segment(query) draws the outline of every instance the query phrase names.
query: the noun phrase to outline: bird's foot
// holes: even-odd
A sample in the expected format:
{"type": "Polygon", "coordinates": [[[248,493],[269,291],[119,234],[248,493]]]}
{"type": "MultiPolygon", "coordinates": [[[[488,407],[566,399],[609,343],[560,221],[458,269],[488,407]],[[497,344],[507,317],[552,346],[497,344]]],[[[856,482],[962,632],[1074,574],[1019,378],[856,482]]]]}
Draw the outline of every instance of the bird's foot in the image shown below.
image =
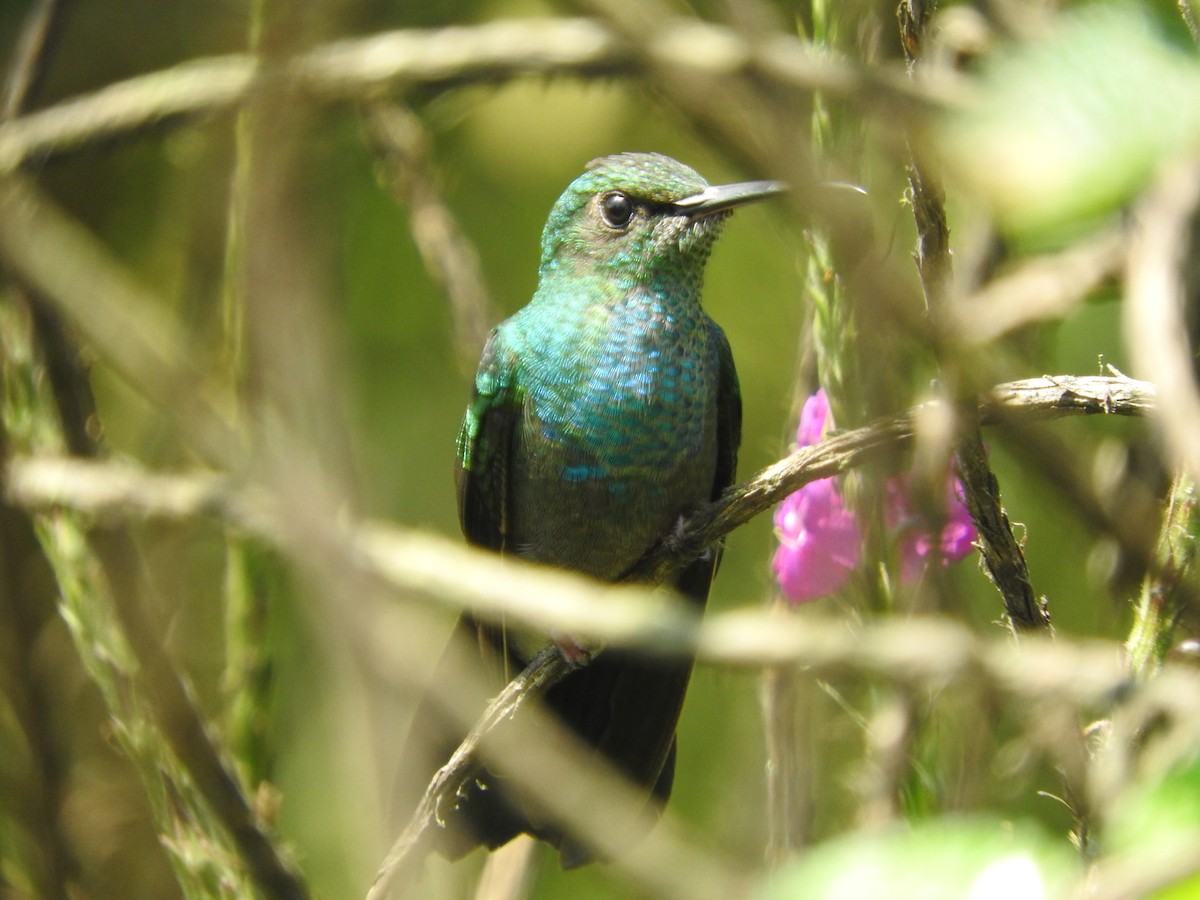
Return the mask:
{"type": "Polygon", "coordinates": [[[575,639],[567,635],[556,635],[551,638],[566,661],[576,667],[585,665],[591,660],[592,652],[578,643],[575,639]]]}
{"type": "MultiPolygon", "coordinates": [[[[691,550],[694,539],[688,533],[687,525],[689,520],[687,515],[681,514],[676,520],[671,530],[664,536],[662,543],[671,555],[684,555],[686,551],[691,550]]],[[[706,548],[702,551],[696,553],[697,558],[710,552],[710,548],[706,548]]]]}

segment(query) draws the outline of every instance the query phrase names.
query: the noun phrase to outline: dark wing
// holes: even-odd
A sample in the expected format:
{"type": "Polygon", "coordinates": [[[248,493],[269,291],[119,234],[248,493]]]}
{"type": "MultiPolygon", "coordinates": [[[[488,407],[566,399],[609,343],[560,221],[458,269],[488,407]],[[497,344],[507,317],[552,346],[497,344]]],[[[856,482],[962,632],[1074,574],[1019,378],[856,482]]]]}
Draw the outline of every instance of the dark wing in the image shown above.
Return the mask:
{"type": "Polygon", "coordinates": [[[484,348],[475,382],[475,389],[458,436],[456,478],[460,523],[464,534],[471,543],[500,552],[507,549],[510,470],[521,412],[520,403],[513,385],[512,363],[497,332],[493,332],[484,348]]]}
{"type": "Polygon", "coordinates": [[[717,464],[711,498],[715,500],[723,490],[732,484],[736,476],[737,455],[741,439],[742,417],[742,403],[738,378],[729,343],[722,330],[714,324],[713,329],[717,340],[720,365],[720,377],[718,393],[718,405],[717,464]]]}
{"type": "MultiPolygon", "coordinates": [[[[716,343],[719,362],[719,380],[717,398],[717,460],[709,500],[716,500],[723,491],[732,484],[736,476],[737,456],[741,440],[742,404],[739,383],[729,343],[721,328],[714,323],[710,326],[716,343]]],[[[674,583],[680,592],[696,601],[699,606],[705,605],[712,579],[719,565],[722,547],[718,545],[709,549],[707,553],[683,569],[674,583]]]]}
{"type": "MultiPolygon", "coordinates": [[[[493,331],[483,350],[472,396],[457,441],[456,485],[461,528],[469,543],[501,553],[510,551],[509,518],[513,487],[511,473],[523,410],[515,375],[516,360],[504,346],[501,331],[493,331]]],[[[464,614],[458,627],[478,643],[487,663],[498,663],[495,673],[506,681],[522,669],[526,662],[507,650],[503,628],[483,625],[464,614]]]]}

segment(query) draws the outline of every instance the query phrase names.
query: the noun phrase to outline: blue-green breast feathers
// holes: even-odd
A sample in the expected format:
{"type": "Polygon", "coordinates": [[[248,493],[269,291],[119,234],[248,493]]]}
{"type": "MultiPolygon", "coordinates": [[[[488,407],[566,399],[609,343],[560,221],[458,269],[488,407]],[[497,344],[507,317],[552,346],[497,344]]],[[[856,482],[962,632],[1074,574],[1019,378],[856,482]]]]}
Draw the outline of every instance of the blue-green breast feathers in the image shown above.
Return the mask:
{"type": "Polygon", "coordinates": [[[721,218],[693,219],[670,205],[707,187],[704,179],[679,163],[651,154],[626,154],[596,163],[562,194],[546,227],[538,292],[531,303],[493,331],[476,379],[476,394],[460,435],[460,501],[466,533],[476,542],[605,578],[617,578],[684,514],[711,497],[731,479],[740,411],[736,380],[726,337],[700,307],[701,272],[721,218]],[[637,204],[627,228],[613,229],[595,207],[602,198],[619,189],[637,204]]]}
{"type": "Polygon", "coordinates": [[[473,540],[542,562],[578,569],[603,578],[616,578],[673,525],[677,517],[712,497],[718,466],[719,384],[732,370],[724,337],[710,320],[692,321],[655,300],[643,300],[585,321],[548,323],[529,308],[497,329],[489,344],[489,365],[477,378],[478,397],[464,424],[461,452],[474,503],[469,530],[473,540]]]}

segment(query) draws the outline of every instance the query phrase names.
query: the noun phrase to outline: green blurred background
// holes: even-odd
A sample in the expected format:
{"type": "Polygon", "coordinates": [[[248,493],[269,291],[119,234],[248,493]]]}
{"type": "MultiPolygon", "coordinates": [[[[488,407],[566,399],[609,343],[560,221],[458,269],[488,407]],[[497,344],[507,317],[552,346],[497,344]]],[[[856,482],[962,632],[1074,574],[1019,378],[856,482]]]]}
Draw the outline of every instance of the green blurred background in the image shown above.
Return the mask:
{"type": "MultiPolygon", "coordinates": [[[[453,442],[469,389],[445,299],[427,276],[409,234],[407,216],[382,183],[355,109],[338,105],[321,111],[304,156],[307,205],[331,262],[327,298],[360,504],[371,515],[449,535],[458,535],[452,479],[453,442]]],[[[678,157],[716,183],[762,175],[739,170],[635,82],[528,79],[499,87],[469,86],[418,104],[447,203],[479,250],[497,320],[521,307],[534,289],[540,229],[553,200],[591,157],[622,150],[654,150],[678,157]]],[[[278,665],[271,733],[279,757],[274,780],[282,795],[279,824],[316,891],[325,898],[361,896],[391,837],[381,819],[389,758],[400,752],[412,698],[396,694],[393,718],[364,727],[353,681],[328,661],[290,592],[270,637],[278,665]]],[[[39,180],[184,320],[201,348],[216,335],[233,151],[233,116],[221,115],[78,152],[33,167],[39,180]]],[[[730,336],[746,402],[740,472],[746,476],[787,451],[798,395],[812,389],[797,361],[805,332],[803,235],[780,210],[767,205],[737,212],[708,269],[705,305],[730,336]]],[[[62,675],[60,726],[77,752],[69,817],[95,897],[170,897],[178,893],[139,800],[137,783],[104,733],[102,705],[80,672],[65,631],[49,627],[44,664],[62,675]]],[[[763,757],[757,676],[701,667],[696,674],[682,720],[675,812],[715,846],[756,861],[764,841],[763,757]]],[[[191,58],[243,50],[248,26],[246,5],[232,0],[81,0],[73,8],[35,105],[41,106],[191,58]]],[[[1023,527],[1034,586],[1049,598],[1059,632],[1120,638],[1129,621],[1123,599],[1109,591],[1114,559],[1040,477],[995,445],[992,458],[1011,517],[1023,527]]],[[[170,599],[170,639],[206,705],[220,702],[221,538],[214,527],[163,527],[141,535],[150,555],[170,560],[161,593],[170,599]]],[[[1098,358],[1123,367],[1116,302],[1103,297],[1025,341],[1026,375],[1098,373],[1098,358]]],[[[850,826],[854,775],[836,762],[861,750],[861,728],[829,694],[812,692],[820,756],[830,767],[814,775],[816,837],[850,826]]],[[[108,439],[116,451],[158,468],[187,464],[153,412],[101,362],[93,375],[108,439]]],[[[478,22],[553,10],[526,3],[460,2],[345,4],[341,34],[478,22]]],[[[732,535],[710,603],[715,610],[770,602],[770,518],[763,517],[732,535]]],[[[1066,810],[1033,792],[1054,789],[1053,775],[1013,748],[1011,771],[993,773],[992,798],[1001,808],[1037,817],[1061,834],[1071,825],[1066,810]]],[[[1106,466],[1145,436],[1142,423],[1090,419],[1045,425],[1106,466]]],[[[564,875],[543,847],[535,897],[630,897],[629,889],[600,866],[564,875]]],[[[889,253],[906,260],[915,241],[900,171],[877,160],[880,219],[892,230],[889,253]]],[[[948,611],[986,632],[1001,614],[1000,599],[970,561],[953,572],[958,607],[948,611]]],[[[429,895],[463,896],[477,861],[454,867],[432,864],[429,895]]],[[[0,48],[11,48],[27,4],[13,0],[0,5],[0,48]]],[[[868,706],[870,689],[851,684],[844,702],[868,706]]],[[[800,4],[779,3],[784,18],[801,16],[800,4]]]]}

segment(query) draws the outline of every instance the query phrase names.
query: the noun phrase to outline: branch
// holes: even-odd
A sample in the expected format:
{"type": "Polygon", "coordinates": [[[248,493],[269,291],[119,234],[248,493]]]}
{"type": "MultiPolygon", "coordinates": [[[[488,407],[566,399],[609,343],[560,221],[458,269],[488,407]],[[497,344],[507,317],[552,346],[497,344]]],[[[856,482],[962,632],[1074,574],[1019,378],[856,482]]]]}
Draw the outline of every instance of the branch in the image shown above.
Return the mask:
{"type": "MultiPolygon", "coordinates": [[[[1006,639],[982,640],[964,626],[942,619],[878,619],[853,628],[840,621],[813,617],[778,616],[764,609],[718,614],[696,624],[688,644],[702,662],[804,667],[809,678],[820,679],[851,672],[918,688],[944,690],[949,683],[976,678],[1022,707],[1031,704],[1044,712],[1047,701],[1064,705],[1074,712],[1111,706],[1115,701],[1133,713],[1129,736],[1139,736],[1141,727],[1165,714],[1181,739],[1164,741],[1186,754],[1200,733],[1191,699],[1200,688],[1200,674],[1181,664],[1167,665],[1155,680],[1134,686],[1119,653],[1110,645],[1032,638],[1018,645],[1006,639]]],[[[534,696],[539,696],[571,670],[554,646],[550,645],[491,703],[447,763],[436,774],[413,817],[380,868],[367,900],[381,900],[392,886],[411,877],[423,854],[422,841],[437,824],[437,811],[478,768],[477,751],[534,696]]],[[[538,775],[536,770],[516,775],[518,782],[538,775]]]]}
{"type": "Polygon", "coordinates": [[[413,240],[428,273],[446,295],[453,318],[455,343],[463,373],[472,377],[494,316],[477,249],[442,198],[430,158],[430,140],[417,116],[397,104],[377,102],[367,105],[365,120],[370,145],[382,164],[383,177],[400,205],[409,209],[409,225],[413,240]]]}
{"type": "MultiPolygon", "coordinates": [[[[1044,715],[1047,703],[1062,704],[1074,713],[1119,705],[1132,715],[1127,737],[1141,741],[1144,726],[1164,715],[1176,734],[1161,741],[1185,755],[1200,735],[1192,700],[1200,688],[1200,674],[1181,664],[1167,665],[1155,680],[1134,685],[1123,662],[1112,645],[1031,638],[1018,645],[1007,639],[981,640],[966,627],[943,619],[880,619],[852,628],[840,621],[812,617],[778,616],[762,610],[713,615],[695,626],[690,644],[702,661],[804,667],[809,678],[821,679],[848,672],[877,677],[888,682],[941,691],[952,682],[976,679],[1005,696],[1018,708],[1034,708],[1044,715]]],[[[470,734],[430,784],[419,809],[381,867],[367,900],[380,900],[420,862],[422,840],[435,825],[440,804],[452,802],[454,790],[477,770],[476,751],[530,699],[526,692],[540,693],[568,672],[569,667],[551,644],[487,709],[470,734]]],[[[517,754],[508,761],[517,768],[505,771],[521,786],[538,779],[540,772],[517,754]]],[[[554,743],[541,734],[539,743],[554,743]]]]}
{"type": "MultiPolygon", "coordinates": [[[[1127,686],[1127,672],[1113,651],[1028,642],[1019,651],[1005,643],[984,644],[959,625],[932,621],[889,622],[858,633],[839,623],[783,617],[759,610],[720,614],[703,622],[657,595],[629,586],[604,586],[568,573],[549,571],[421,535],[361,524],[347,526],[358,565],[398,588],[421,591],[494,620],[501,616],[547,630],[564,629],[591,639],[666,654],[697,654],[702,661],[731,667],[806,665],[820,674],[850,669],[908,683],[940,684],[978,672],[1001,691],[1020,698],[1052,697],[1078,708],[1106,704],[1127,686]]],[[[13,460],[8,489],[15,500],[39,507],[68,506],[91,514],[216,515],[270,539],[280,527],[268,496],[223,476],[155,477],[126,466],[63,460],[13,460]]],[[[705,516],[729,529],[801,484],[845,470],[891,441],[911,438],[915,411],[832,437],[778,462],[694,519],[687,533],[703,535],[705,516]]],[[[1153,404],[1154,388],[1125,378],[1038,378],[997,387],[982,406],[984,420],[1045,418],[1074,414],[1141,414],[1153,404]]],[[[414,853],[441,799],[470,773],[477,749],[522,693],[519,683],[492,708],[472,739],[430,789],[418,818],[398,843],[381,873],[381,886],[390,883],[414,865],[414,853]]],[[[1165,691],[1156,679],[1139,697],[1144,706],[1183,719],[1189,695],[1177,680],[1165,691]]],[[[547,684],[561,664],[551,652],[525,673],[526,684],[547,684]]],[[[688,860],[686,846],[661,826],[652,837],[688,860]]],[[[536,783],[541,773],[535,770],[522,776],[536,783]]],[[[653,865],[637,870],[652,879],[653,865]]]]}
{"type": "MultiPolygon", "coordinates": [[[[664,593],[631,583],[615,586],[462,546],[460,542],[386,525],[360,521],[343,525],[359,566],[401,590],[419,592],[457,610],[468,610],[485,621],[514,623],[545,631],[566,631],[600,643],[642,648],[661,653],[685,652],[680,636],[694,625],[696,615],[664,593]]],[[[268,492],[218,474],[154,475],[131,465],[43,457],[12,459],[6,483],[12,501],[32,509],[65,508],[94,516],[134,516],[175,519],[207,514],[250,532],[288,554],[286,513],[268,492]]],[[[849,471],[895,443],[911,440],[920,407],[858,429],[833,434],[817,445],[801,448],[729,490],[689,518],[681,533],[655,547],[629,575],[630,581],[661,583],[705,549],[807,483],[849,471]]],[[[1057,376],[1023,380],[996,386],[980,405],[982,422],[1030,422],[1071,415],[1143,415],[1155,405],[1154,386],[1126,378],[1057,376]]]]}
{"type": "MultiPolygon", "coordinates": [[[[149,585],[140,564],[140,554],[127,529],[119,526],[87,529],[73,516],[43,516],[38,523],[45,554],[54,566],[64,612],[84,664],[91,669],[138,771],[147,780],[161,833],[179,839],[167,844],[179,872],[187,871],[181,860],[190,853],[203,859],[223,850],[240,864],[231,880],[247,877],[266,897],[307,898],[307,887],[250,804],[182,676],[167,653],[152,621],[149,585]],[[204,851],[191,851],[190,842],[203,843],[204,851]]],[[[17,273],[57,302],[68,295],[77,305],[62,312],[79,314],[97,294],[107,303],[141,305],[140,292],[85,231],[50,205],[42,206],[36,190],[18,176],[0,184],[0,243],[17,273]],[[43,276],[57,266],[69,284],[48,283],[43,276]]],[[[108,330],[106,341],[124,345],[139,374],[151,371],[177,386],[187,367],[177,362],[183,355],[171,321],[147,314],[122,335],[108,330]]],[[[18,415],[37,419],[39,426],[27,429],[18,445],[24,453],[62,452],[64,437],[59,430],[66,415],[30,392],[21,411],[6,408],[7,425],[18,415]]],[[[21,346],[22,378],[34,383],[32,346],[21,346]]],[[[90,337],[106,331],[100,316],[83,327],[90,337]]]]}
{"type": "Polygon", "coordinates": [[[1189,299],[1182,270],[1195,250],[1193,223],[1200,205],[1200,161],[1190,158],[1165,169],[1136,211],[1139,228],[1134,229],[1127,261],[1123,329],[1131,358],[1136,370],[1146,373],[1171,401],[1158,410],[1166,445],[1176,464],[1187,470],[1193,479],[1200,479],[1200,446],[1195,439],[1200,430],[1200,388],[1196,384],[1194,350],[1184,312],[1189,299]]]}
{"type": "MultiPolygon", "coordinates": [[[[821,443],[800,449],[756,474],[748,481],[728,488],[717,501],[691,515],[679,536],[654,548],[627,577],[659,584],[709,546],[804,485],[858,467],[889,446],[911,440],[922,406],[901,414],[878,420],[860,429],[832,434],[821,443]]],[[[1046,376],[998,385],[981,401],[981,423],[1036,421],[1070,415],[1093,414],[1143,415],[1154,406],[1156,391],[1152,384],[1121,377],[1046,376]]]]}
{"type": "MultiPolygon", "coordinates": [[[[88,232],[24,179],[9,178],[0,192],[0,253],[23,278],[38,286],[93,346],[155,406],[170,416],[203,459],[234,472],[245,465],[245,456],[219,405],[208,398],[189,356],[182,330],[88,232]]],[[[484,616],[506,616],[538,628],[567,629],[605,641],[626,641],[646,627],[646,610],[665,608],[664,598],[648,599],[645,590],[631,590],[624,603],[596,616],[583,601],[577,610],[564,600],[549,607],[534,594],[496,592],[496,583],[510,584],[516,577],[446,541],[433,548],[429,536],[408,534],[398,538],[375,529],[351,537],[356,546],[373,546],[377,552],[368,559],[388,582],[413,586],[484,616]],[[477,581],[458,576],[460,563],[477,581]],[[428,564],[434,558],[446,567],[440,571],[428,564]]],[[[733,530],[807,483],[846,471],[888,446],[911,439],[918,408],[800,450],[727,491],[717,502],[698,511],[679,535],[653,549],[629,575],[630,580],[658,583],[733,530]]],[[[1121,378],[1062,377],[1025,380],[996,387],[981,405],[983,422],[1034,420],[1070,414],[1141,414],[1153,405],[1156,389],[1148,383],[1121,378]]],[[[295,519],[270,511],[271,504],[285,501],[283,494],[259,494],[257,506],[239,512],[252,518],[266,509],[268,518],[244,524],[290,554],[284,535],[295,531],[295,519]]],[[[561,580],[556,590],[566,597],[606,592],[592,583],[553,572],[561,580]]],[[[211,503],[234,502],[230,497],[201,490],[211,503]]],[[[159,499],[152,490],[144,499],[148,514],[159,499]]],[[[552,576],[523,569],[520,579],[552,576]]],[[[69,491],[58,500],[68,506],[74,502],[69,491]]]]}
{"type": "Polygon", "coordinates": [[[36,90],[45,72],[45,63],[63,20],[64,9],[69,5],[69,0],[36,0],[26,15],[4,83],[3,93],[0,97],[0,119],[5,121],[16,117],[36,90]]]}
{"type": "Polygon", "coordinates": [[[985,446],[977,423],[972,422],[956,444],[955,455],[966,506],[977,529],[983,569],[1004,600],[1005,615],[1012,627],[1019,629],[1050,628],[1050,616],[1046,606],[1035,595],[1023,551],[1014,534],[1008,517],[1001,504],[999,484],[989,465],[985,446]]]}
{"type": "Polygon", "coordinates": [[[948,331],[955,345],[965,352],[988,345],[1021,328],[1064,317],[1084,302],[1086,298],[1120,272],[1131,235],[1123,224],[1102,229],[1095,234],[1082,238],[1061,251],[1032,257],[1022,262],[1011,271],[996,276],[967,296],[959,298],[941,313],[948,321],[948,331]]]}
{"type": "MultiPolygon", "coordinates": [[[[362,99],[401,87],[447,88],[474,81],[497,82],[527,74],[594,75],[639,74],[641,65],[636,56],[608,27],[587,19],[524,19],[434,30],[404,30],[330,43],[298,56],[282,73],[262,70],[253,55],[237,54],[196,59],[169,69],[129,79],[29,115],[0,127],[0,175],[10,174],[28,160],[50,156],[182,118],[194,118],[230,110],[242,104],[265,78],[284,76],[325,100],[362,99]]],[[[927,88],[915,88],[898,75],[817,54],[797,38],[780,33],[752,44],[733,30],[698,22],[678,22],[665,32],[652,48],[657,61],[684,71],[722,77],[745,69],[794,90],[813,91],[866,105],[900,120],[929,110],[945,99],[927,88]]]]}
{"type": "Polygon", "coordinates": [[[203,378],[190,350],[190,343],[181,324],[164,311],[162,302],[139,284],[98,238],[56,204],[31,180],[18,175],[0,179],[0,256],[16,276],[39,292],[75,330],[133,386],[175,423],[203,459],[231,468],[245,464],[239,437],[203,378]]]}
{"type": "Polygon", "coordinates": [[[440,808],[451,802],[462,786],[483,767],[477,751],[484,736],[503,722],[514,717],[530,699],[538,698],[576,667],[567,661],[553,643],[542,650],[529,664],[523,672],[516,676],[490,704],[450,758],[435,774],[410,821],[393,845],[380,867],[366,900],[379,900],[387,896],[393,885],[406,883],[415,878],[414,870],[421,862],[423,840],[438,823],[440,808]]]}
{"type": "Polygon", "coordinates": [[[87,538],[102,568],[110,593],[110,602],[138,665],[138,686],[143,690],[161,734],[218,822],[228,833],[239,860],[253,876],[253,884],[267,897],[282,900],[305,900],[310,892],[286,850],[276,844],[268,825],[260,819],[196,703],[188,685],[168,655],[147,614],[149,588],[137,549],[127,529],[93,528],[87,538]]]}
{"type": "MultiPolygon", "coordinates": [[[[37,659],[44,618],[51,615],[58,593],[49,585],[34,586],[27,581],[31,563],[43,553],[31,517],[0,500],[0,561],[5,573],[0,578],[0,691],[8,712],[6,744],[20,748],[0,764],[0,779],[13,776],[0,815],[0,830],[26,830],[29,839],[1,849],[4,884],[23,881],[32,894],[51,900],[67,900],[71,875],[79,866],[70,841],[65,836],[60,808],[67,794],[65,765],[50,714],[51,705],[37,659]]],[[[66,0],[37,0],[26,13],[0,92],[0,123],[16,117],[24,109],[44,75],[53,41],[61,23],[66,0]]],[[[15,282],[0,284],[13,308],[26,307],[39,325],[46,326],[45,308],[33,302],[15,282]]],[[[0,457],[8,458],[11,439],[6,422],[0,424],[0,457]]],[[[11,379],[11,365],[5,365],[0,381],[11,379]]],[[[11,352],[11,337],[3,341],[5,355],[11,352]]]]}

